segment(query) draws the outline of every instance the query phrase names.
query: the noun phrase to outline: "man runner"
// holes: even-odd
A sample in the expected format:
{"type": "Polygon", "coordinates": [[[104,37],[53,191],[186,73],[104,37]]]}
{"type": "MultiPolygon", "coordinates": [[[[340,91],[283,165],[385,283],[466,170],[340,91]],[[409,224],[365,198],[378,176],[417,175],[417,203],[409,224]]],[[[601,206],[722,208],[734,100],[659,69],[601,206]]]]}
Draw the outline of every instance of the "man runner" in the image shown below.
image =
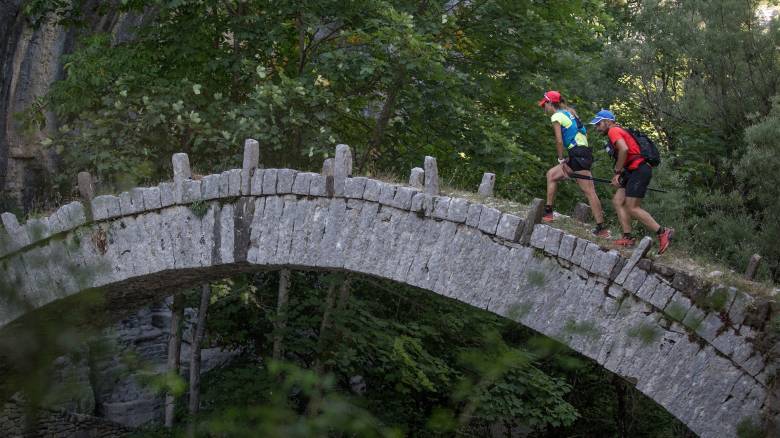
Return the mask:
{"type": "Polygon", "coordinates": [[[613,198],[613,204],[616,210],[623,233],[622,237],[615,241],[616,245],[627,247],[634,246],[635,240],[632,234],[631,219],[638,219],[646,228],[655,232],[659,240],[659,255],[667,250],[674,232],[673,228],[663,227],[658,224],[648,212],[640,207],[652,177],[652,168],[641,154],[641,150],[639,145],[631,134],[616,123],[614,114],[608,110],[603,109],[589,122],[602,134],[608,136],[611,149],[610,153],[615,160],[614,175],[612,179],[612,185],[618,188],[613,198]]]}

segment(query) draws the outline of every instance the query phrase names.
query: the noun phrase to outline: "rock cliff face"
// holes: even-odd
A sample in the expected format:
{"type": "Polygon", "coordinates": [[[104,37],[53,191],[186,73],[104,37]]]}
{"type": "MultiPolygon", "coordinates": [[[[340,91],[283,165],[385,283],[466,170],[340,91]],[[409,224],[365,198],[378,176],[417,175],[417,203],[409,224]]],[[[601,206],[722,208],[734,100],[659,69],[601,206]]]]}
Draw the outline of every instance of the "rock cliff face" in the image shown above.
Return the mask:
{"type": "Polygon", "coordinates": [[[152,14],[129,14],[112,11],[100,15],[96,11],[97,1],[86,1],[82,7],[85,27],[78,29],[61,26],[52,18],[44,21],[36,27],[22,11],[22,0],[0,0],[0,204],[5,204],[6,208],[15,206],[28,210],[41,204],[45,198],[46,181],[49,174],[55,170],[56,156],[42,147],[39,143],[47,134],[56,130],[58,124],[55,115],[47,112],[44,131],[26,132],[18,118],[18,114],[28,109],[38,99],[48,92],[53,82],[63,77],[63,57],[72,52],[80,35],[101,32],[110,32],[117,43],[131,38],[133,30],[152,14]]]}

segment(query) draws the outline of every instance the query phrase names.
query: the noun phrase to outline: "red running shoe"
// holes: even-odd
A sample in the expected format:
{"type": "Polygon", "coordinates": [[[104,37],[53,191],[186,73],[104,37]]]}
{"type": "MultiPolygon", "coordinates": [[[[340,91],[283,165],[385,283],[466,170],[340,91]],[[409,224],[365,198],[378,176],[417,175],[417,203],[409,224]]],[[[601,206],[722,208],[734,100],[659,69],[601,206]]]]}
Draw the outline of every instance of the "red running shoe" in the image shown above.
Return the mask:
{"type": "Polygon", "coordinates": [[[624,237],[626,236],[616,239],[614,243],[618,246],[626,247],[626,248],[634,246],[636,242],[634,238],[632,237],[624,237]]]}
{"type": "Polygon", "coordinates": [[[550,213],[547,212],[543,214],[542,220],[545,222],[550,222],[554,221],[554,215],[552,211],[548,212],[550,213]]]}
{"type": "Polygon", "coordinates": [[[669,245],[674,233],[674,229],[666,227],[662,233],[658,235],[659,243],[659,248],[658,253],[659,255],[665,252],[669,245]]]}
{"type": "Polygon", "coordinates": [[[598,229],[599,228],[595,228],[592,230],[592,234],[597,237],[606,239],[610,239],[611,237],[611,233],[609,229],[608,228],[604,228],[598,229]]]}

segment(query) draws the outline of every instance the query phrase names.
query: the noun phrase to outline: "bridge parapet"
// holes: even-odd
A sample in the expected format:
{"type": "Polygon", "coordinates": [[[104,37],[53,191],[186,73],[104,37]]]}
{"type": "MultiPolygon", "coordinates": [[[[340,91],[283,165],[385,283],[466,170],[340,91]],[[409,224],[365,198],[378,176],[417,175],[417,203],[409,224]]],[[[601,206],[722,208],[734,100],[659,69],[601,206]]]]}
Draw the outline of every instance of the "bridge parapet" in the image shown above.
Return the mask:
{"type": "MultiPolygon", "coordinates": [[[[758,300],[732,287],[710,284],[681,271],[660,267],[643,258],[652,240],[646,238],[630,257],[539,222],[541,202],[537,200],[525,215],[504,212],[483,203],[439,194],[435,159],[427,159],[423,187],[411,187],[352,175],[350,148],[340,144],[333,165],[323,174],[286,169],[262,169],[256,142],[246,141],[243,167],[193,179],[186,154],[174,155],[174,181],[120,193],[67,204],[48,217],[33,219],[22,225],[9,212],[2,215],[4,230],[0,232],[0,272],[9,283],[23,288],[33,307],[40,307],[90,287],[121,284],[158,273],[241,264],[351,270],[411,284],[502,314],[563,342],[629,380],[703,436],[716,436],[717,427],[736,428],[730,412],[763,412],[776,409],[772,387],[776,373],[777,346],[765,342],[768,316],[758,300]],[[78,269],[105,261],[111,268],[91,279],[77,278],[78,269]],[[680,398],[680,384],[694,385],[685,398],[680,398]],[[538,285],[555,276],[566,278],[542,288],[538,285]],[[502,288],[527,298],[509,300],[502,288]],[[658,363],[668,364],[674,368],[658,371],[658,363]],[[679,355],[680,360],[668,360],[667,355],[679,355]],[[473,292],[483,288],[485,297],[473,292]]],[[[30,307],[7,302],[0,309],[0,328],[24,314],[30,307]]]]}

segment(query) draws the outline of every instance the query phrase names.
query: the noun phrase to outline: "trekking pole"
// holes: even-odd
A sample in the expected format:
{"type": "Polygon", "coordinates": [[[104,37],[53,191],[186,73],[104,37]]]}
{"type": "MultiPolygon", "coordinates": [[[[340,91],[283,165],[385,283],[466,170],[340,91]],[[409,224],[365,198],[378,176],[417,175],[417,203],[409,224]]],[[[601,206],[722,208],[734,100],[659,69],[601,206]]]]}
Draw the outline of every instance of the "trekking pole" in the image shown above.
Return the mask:
{"type": "MultiPolygon", "coordinates": [[[[581,175],[574,173],[567,176],[577,179],[590,180],[596,182],[606,183],[611,184],[611,180],[602,178],[592,177],[581,175]]],[[[647,190],[663,193],[668,193],[668,190],[659,189],[648,187],[647,190]]]]}

